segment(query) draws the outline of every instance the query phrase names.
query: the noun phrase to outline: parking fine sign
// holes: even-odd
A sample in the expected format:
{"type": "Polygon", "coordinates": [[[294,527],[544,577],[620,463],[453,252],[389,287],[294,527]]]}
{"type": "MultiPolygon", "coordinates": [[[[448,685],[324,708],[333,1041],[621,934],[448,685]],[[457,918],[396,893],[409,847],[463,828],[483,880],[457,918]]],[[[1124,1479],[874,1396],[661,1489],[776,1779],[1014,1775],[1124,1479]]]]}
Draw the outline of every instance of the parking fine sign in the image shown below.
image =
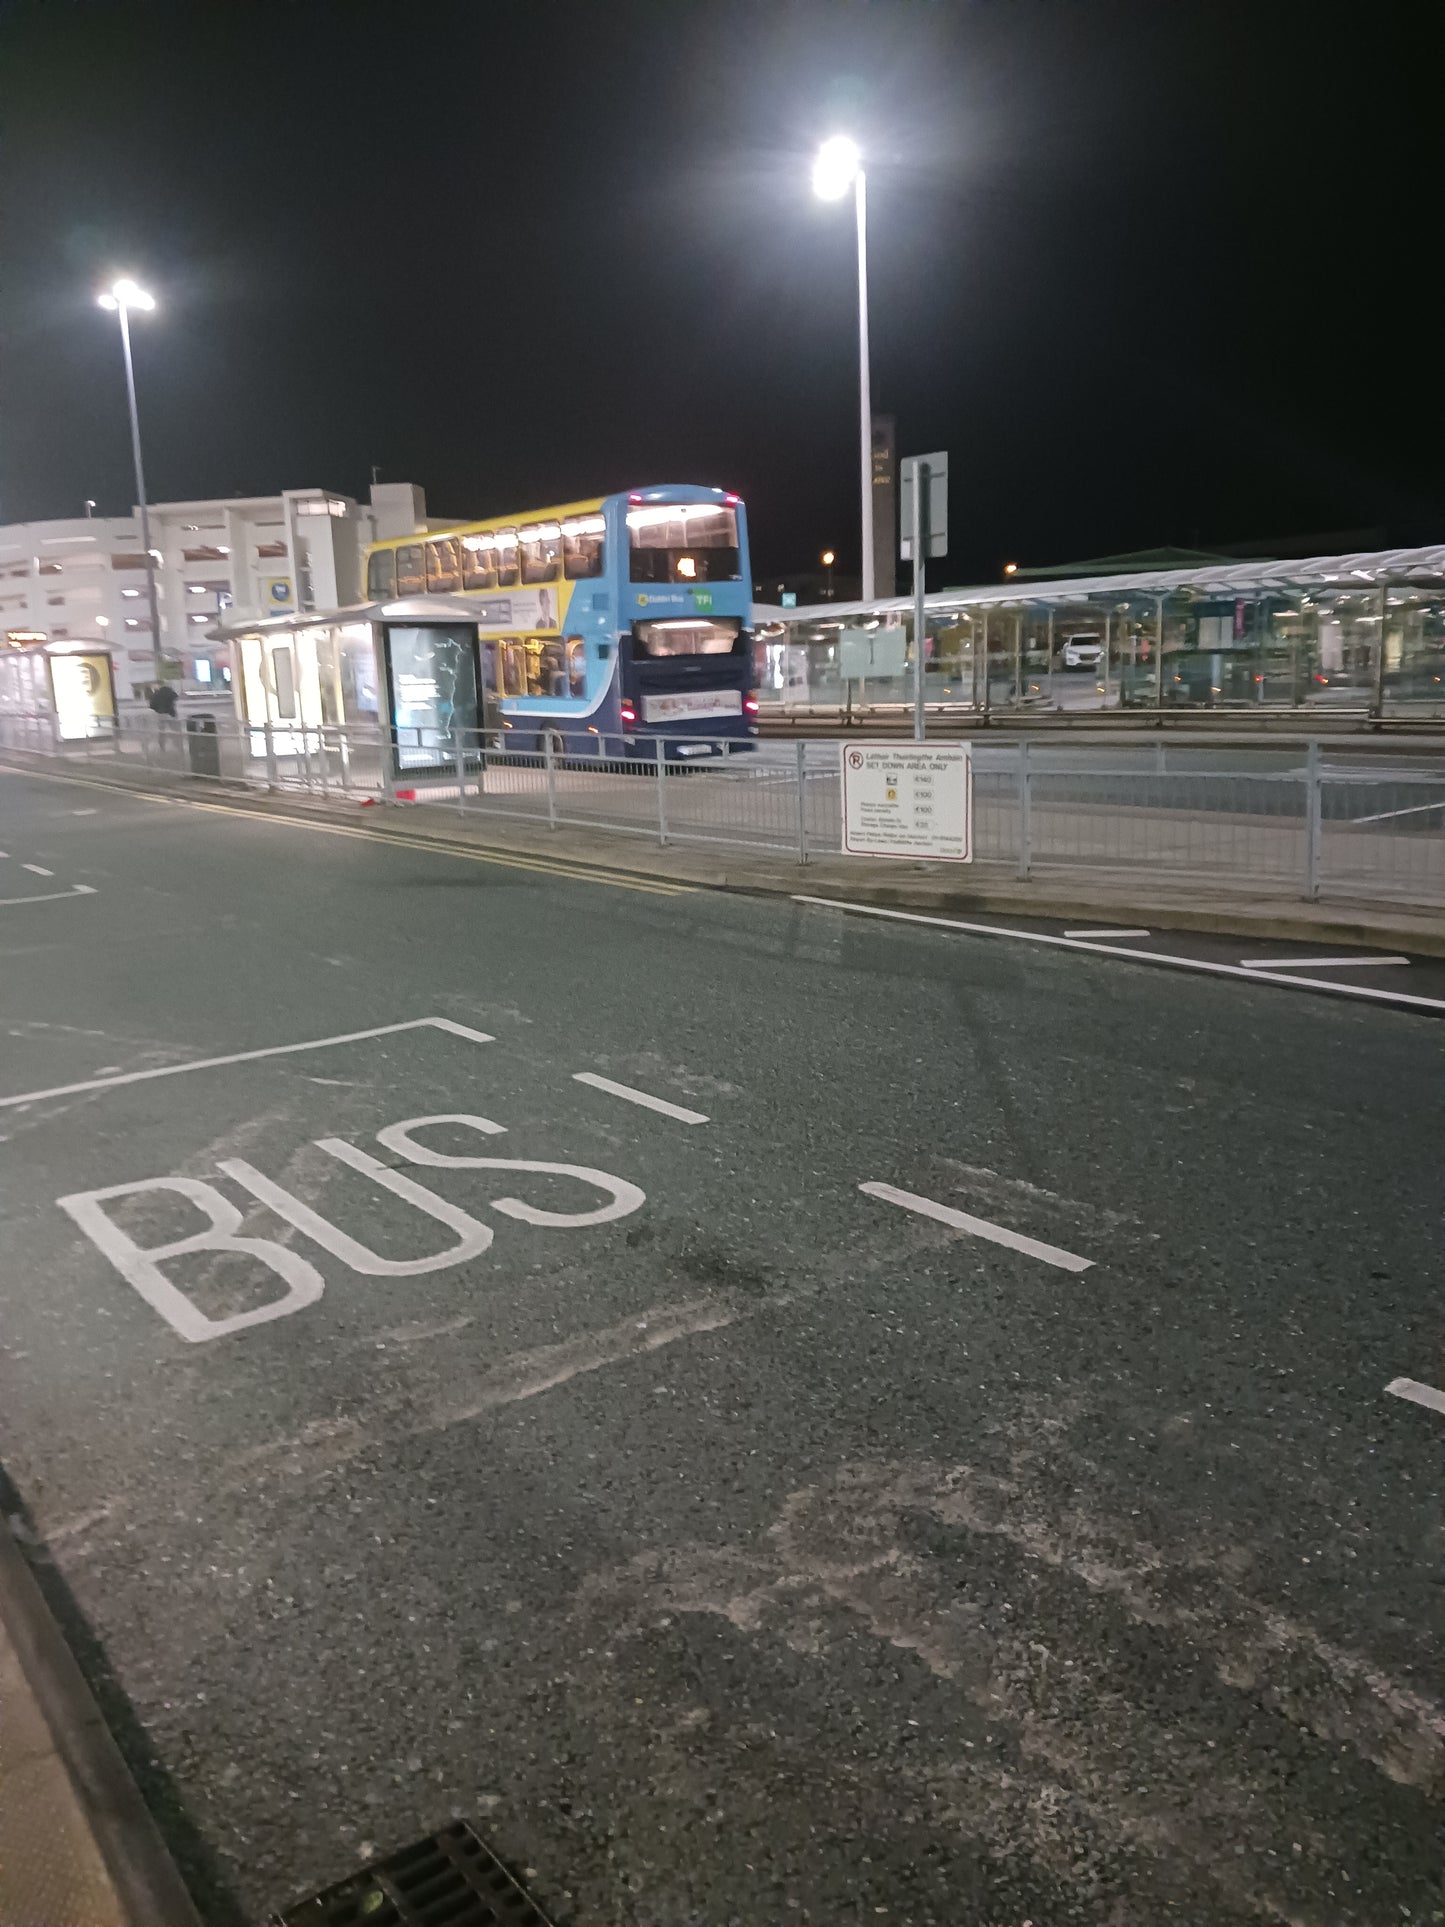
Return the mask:
{"type": "Polygon", "coordinates": [[[842,848],[845,853],[880,857],[972,861],[972,786],[970,746],[963,744],[852,743],[841,745],[842,848]]]}

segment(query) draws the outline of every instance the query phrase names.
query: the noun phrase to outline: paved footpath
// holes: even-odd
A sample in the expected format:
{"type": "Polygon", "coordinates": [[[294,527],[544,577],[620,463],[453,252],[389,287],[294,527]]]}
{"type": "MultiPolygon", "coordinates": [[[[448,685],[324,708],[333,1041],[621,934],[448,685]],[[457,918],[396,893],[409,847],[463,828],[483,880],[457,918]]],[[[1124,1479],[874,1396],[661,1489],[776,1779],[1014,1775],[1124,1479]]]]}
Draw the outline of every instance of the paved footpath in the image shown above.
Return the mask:
{"type": "Polygon", "coordinates": [[[1303,991],[1289,973],[1428,983],[1438,966],[1236,945],[1217,972],[1140,957],[1149,935],[1040,940],[955,928],[604,867],[579,852],[367,835],[359,823],[207,806],[0,772],[11,903],[0,908],[0,1457],[27,1558],[206,1922],[240,1927],[461,1815],[571,1927],[1377,1927],[1442,1923],[1445,1336],[1438,1282],[1444,1030],[1435,1008],[1303,991]]]}

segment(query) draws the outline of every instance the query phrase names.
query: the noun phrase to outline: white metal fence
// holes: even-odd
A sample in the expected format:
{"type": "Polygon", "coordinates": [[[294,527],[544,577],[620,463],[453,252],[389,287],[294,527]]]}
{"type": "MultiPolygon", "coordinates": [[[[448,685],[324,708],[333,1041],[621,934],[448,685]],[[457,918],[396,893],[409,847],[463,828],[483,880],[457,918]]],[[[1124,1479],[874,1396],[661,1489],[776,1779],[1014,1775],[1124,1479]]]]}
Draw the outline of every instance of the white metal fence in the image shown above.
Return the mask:
{"type": "MultiPolygon", "coordinates": [[[[1233,750],[1168,744],[1091,748],[1023,739],[974,746],[974,859],[986,871],[1023,877],[1147,875],[1269,894],[1373,899],[1411,906],[1445,907],[1445,763],[1400,753],[1390,762],[1315,742],[1233,750]]],[[[546,827],[583,826],[674,843],[744,848],[805,862],[840,853],[839,744],[825,740],[636,744],[598,737],[593,753],[567,754],[556,740],[521,750],[502,732],[452,741],[402,730],[395,744],[373,726],[247,728],[233,718],[128,717],[85,740],[60,741],[48,714],[0,714],[0,751],[115,767],[166,780],[442,805],[466,817],[489,815],[546,827]]]]}

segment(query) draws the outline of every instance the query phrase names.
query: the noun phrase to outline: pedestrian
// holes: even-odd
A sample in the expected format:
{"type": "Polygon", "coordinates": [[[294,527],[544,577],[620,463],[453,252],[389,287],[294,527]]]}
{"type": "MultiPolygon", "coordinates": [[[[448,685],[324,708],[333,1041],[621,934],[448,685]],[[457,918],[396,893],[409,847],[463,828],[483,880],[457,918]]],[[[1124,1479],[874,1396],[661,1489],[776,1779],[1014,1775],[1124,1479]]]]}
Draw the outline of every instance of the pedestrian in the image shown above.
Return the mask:
{"type": "Polygon", "coordinates": [[[148,699],[148,706],[158,718],[158,741],[161,749],[177,738],[179,731],[177,691],[171,682],[159,682],[152,690],[148,699]]]}

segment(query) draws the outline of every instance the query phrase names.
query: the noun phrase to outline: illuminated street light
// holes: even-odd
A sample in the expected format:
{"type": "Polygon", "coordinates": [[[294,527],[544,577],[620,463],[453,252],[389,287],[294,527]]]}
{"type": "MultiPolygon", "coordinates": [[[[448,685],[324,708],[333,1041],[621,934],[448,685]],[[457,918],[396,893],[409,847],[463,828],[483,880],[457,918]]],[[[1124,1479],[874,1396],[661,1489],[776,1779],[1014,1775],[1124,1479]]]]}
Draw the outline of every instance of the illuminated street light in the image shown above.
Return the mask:
{"type": "Polygon", "coordinates": [[[132,308],[143,312],[154,311],[155,299],[128,277],[122,277],[98,296],[98,305],[118,315],[123,351],[135,479],[141,525],[142,546],[145,562],[155,680],[162,680],[161,638],[154,554],[151,543],[128,315],[132,308]]]}
{"type": "Polygon", "coordinates": [[[823,552],[821,556],[821,562],[826,572],[826,579],[825,598],[831,600],[833,593],[833,567],[836,559],[835,552],[830,549],[823,552]]]}
{"type": "Polygon", "coordinates": [[[862,568],[862,599],[871,602],[875,588],[872,485],[872,431],[868,325],[866,234],[866,182],[858,145],[846,136],[836,135],[823,142],[815,159],[812,178],[814,191],[823,200],[842,200],[851,185],[854,192],[857,239],[858,293],[862,568]]]}

